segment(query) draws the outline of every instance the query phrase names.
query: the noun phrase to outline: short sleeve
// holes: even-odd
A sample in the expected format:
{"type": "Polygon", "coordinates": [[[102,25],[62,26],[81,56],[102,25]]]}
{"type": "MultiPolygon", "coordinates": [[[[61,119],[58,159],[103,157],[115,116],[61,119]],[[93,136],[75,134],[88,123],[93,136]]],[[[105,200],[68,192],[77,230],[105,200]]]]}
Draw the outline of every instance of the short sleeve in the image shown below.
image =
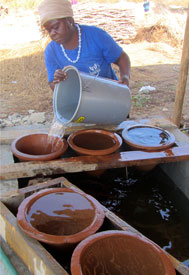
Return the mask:
{"type": "Polygon", "coordinates": [[[99,29],[98,34],[98,38],[99,48],[100,46],[102,51],[105,59],[108,63],[114,63],[120,56],[123,50],[122,49],[114,39],[105,31],[101,29],[99,29]]]}
{"type": "Polygon", "coordinates": [[[45,62],[47,70],[48,77],[48,81],[51,82],[52,82],[54,78],[54,74],[57,69],[61,69],[61,66],[58,66],[58,65],[56,61],[56,56],[52,46],[52,42],[48,44],[45,50],[45,62]]]}

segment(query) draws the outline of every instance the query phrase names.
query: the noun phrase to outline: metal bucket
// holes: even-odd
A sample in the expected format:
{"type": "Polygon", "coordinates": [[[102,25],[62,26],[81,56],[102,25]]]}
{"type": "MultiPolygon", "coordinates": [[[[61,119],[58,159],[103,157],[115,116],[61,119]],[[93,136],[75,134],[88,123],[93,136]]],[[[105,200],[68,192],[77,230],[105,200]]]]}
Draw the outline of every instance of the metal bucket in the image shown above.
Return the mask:
{"type": "Polygon", "coordinates": [[[100,77],[95,77],[85,73],[80,72],[73,66],[68,66],[63,69],[67,74],[67,79],[55,85],[53,100],[53,107],[56,120],[63,124],[67,124],[71,122],[79,122],[101,124],[117,124],[125,120],[130,112],[131,104],[131,98],[130,91],[128,87],[115,81],[100,77]]]}

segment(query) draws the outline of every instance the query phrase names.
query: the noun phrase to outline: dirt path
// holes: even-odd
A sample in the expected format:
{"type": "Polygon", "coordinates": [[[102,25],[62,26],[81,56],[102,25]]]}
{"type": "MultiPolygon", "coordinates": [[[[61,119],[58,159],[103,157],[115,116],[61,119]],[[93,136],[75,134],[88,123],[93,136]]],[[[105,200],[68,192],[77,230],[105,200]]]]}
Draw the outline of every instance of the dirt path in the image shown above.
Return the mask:
{"type": "MultiPolygon", "coordinates": [[[[81,24],[87,24],[96,25],[107,30],[129,55],[132,63],[131,79],[130,86],[133,100],[131,114],[131,118],[143,118],[151,116],[163,116],[167,118],[172,118],[176,88],[179,72],[182,47],[175,47],[174,42],[168,35],[162,32],[156,30],[156,37],[150,41],[149,37],[133,40],[139,30],[140,22],[144,21],[143,11],[139,5],[130,3],[126,5],[126,1],[121,1],[119,5],[98,5],[94,3],[88,4],[79,4],[74,6],[75,21],[81,24]],[[142,88],[144,92],[138,92],[142,88]],[[152,92],[148,90],[152,88],[152,92]]],[[[32,109],[38,112],[46,112],[48,121],[53,118],[52,105],[52,93],[47,85],[47,81],[43,53],[47,38],[43,38],[40,42],[41,33],[36,22],[37,17],[36,13],[30,11],[24,14],[23,11],[15,13],[11,12],[0,19],[0,34],[3,39],[0,46],[0,52],[1,58],[0,62],[1,74],[1,103],[0,107],[1,115],[1,120],[14,113],[27,114],[32,109]]],[[[189,80],[186,89],[183,111],[182,122],[183,127],[189,127],[189,80]]]]}

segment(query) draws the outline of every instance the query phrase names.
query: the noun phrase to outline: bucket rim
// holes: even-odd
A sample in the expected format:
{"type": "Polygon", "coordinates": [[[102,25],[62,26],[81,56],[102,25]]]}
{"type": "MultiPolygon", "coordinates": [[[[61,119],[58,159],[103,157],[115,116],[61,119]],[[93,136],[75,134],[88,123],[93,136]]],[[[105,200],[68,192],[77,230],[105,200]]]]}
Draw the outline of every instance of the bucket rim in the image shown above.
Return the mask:
{"type": "Polygon", "coordinates": [[[70,70],[74,70],[77,74],[79,81],[79,89],[80,89],[78,102],[77,105],[77,106],[71,118],[65,122],[62,121],[57,115],[56,101],[57,95],[59,88],[61,82],[65,82],[63,81],[62,81],[56,84],[55,86],[53,98],[53,107],[54,115],[57,121],[66,125],[72,122],[74,119],[77,113],[81,103],[82,93],[82,82],[79,70],[74,66],[70,65],[63,67],[62,71],[67,73],[70,70]]]}

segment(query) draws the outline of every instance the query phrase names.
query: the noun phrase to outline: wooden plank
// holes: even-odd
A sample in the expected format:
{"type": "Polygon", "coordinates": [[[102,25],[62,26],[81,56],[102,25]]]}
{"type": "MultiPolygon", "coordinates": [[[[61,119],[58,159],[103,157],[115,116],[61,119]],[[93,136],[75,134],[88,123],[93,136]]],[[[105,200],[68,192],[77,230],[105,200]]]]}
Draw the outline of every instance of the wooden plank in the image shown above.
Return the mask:
{"type": "Polygon", "coordinates": [[[28,236],[21,231],[17,224],[16,218],[1,201],[0,204],[0,232],[2,237],[13,251],[18,255],[28,268],[32,274],[48,274],[46,275],[62,274],[69,275],[43,247],[39,242],[28,236]]]}
{"type": "MultiPolygon", "coordinates": [[[[46,182],[40,183],[23,188],[8,192],[4,194],[0,194],[0,201],[5,204],[8,208],[13,210],[18,208],[18,207],[23,200],[27,197],[40,190],[45,188],[64,187],[65,185],[65,183],[69,182],[64,177],[61,177],[54,179],[46,182]]],[[[69,186],[69,188],[73,188],[75,187],[69,186]]]]}
{"type": "MultiPolygon", "coordinates": [[[[0,150],[0,164],[2,165],[9,164],[13,164],[14,162],[13,156],[10,150],[10,146],[8,145],[1,145],[0,150]]],[[[13,180],[4,181],[0,181],[0,194],[2,194],[8,192],[10,190],[14,190],[18,188],[18,183],[17,179],[11,179],[13,180]]]]}
{"type": "Polygon", "coordinates": [[[183,105],[185,93],[186,86],[188,73],[189,65],[189,9],[188,9],[186,22],[184,39],[183,46],[181,61],[180,71],[179,73],[179,77],[177,85],[175,101],[174,107],[173,118],[173,122],[179,127],[180,127],[180,123],[182,112],[183,105]]]}
{"type": "Polygon", "coordinates": [[[21,274],[28,275],[32,275],[32,274],[28,269],[27,267],[20,258],[8,245],[0,236],[0,243],[1,249],[0,247],[0,252],[1,254],[1,250],[5,255],[8,261],[11,265],[11,271],[9,268],[9,273],[7,269],[7,264],[4,264],[4,261],[2,261],[2,254],[0,257],[0,269],[1,275],[16,275],[21,274]],[[16,271],[17,273],[14,272],[16,271]]]}
{"type": "MultiPolygon", "coordinates": [[[[10,205],[15,203],[15,198],[17,199],[16,201],[20,203],[16,206],[18,207],[22,200],[26,197],[33,193],[45,188],[54,187],[60,187],[60,186],[74,189],[83,192],[83,191],[63,177],[61,177],[56,179],[48,181],[49,182],[44,183],[40,183],[34,186],[32,186],[26,187],[16,191],[7,193],[3,195],[1,199],[5,204],[9,204],[10,205]]],[[[112,224],[114,227],[114,229],[122,230],[132,232],[144,237],[141,233],[127,223],[109,210],[105,207],[103,206],[106,217],[112,224]]],[[[188,275],[189,273],[189,268],[188,268],[183,264],[171,255],[167,253],[173,265],[178,272],[183,275],[188,275]]],[[[26,234],[22,234],[20,238],[24,238],[28,239],[27,243],[26,244],[26,249],[28,249],[28,242],[29,242],[31,238],[30,237],[25,235],[26,234]]],[[[43,251],[43,256],[40,261],[48,260],[48,258],[46,254],[46,251],[43,251]]],[[[12,231],[10,232],[11,236],[13,234],[16,229],[14,229],[15,225],[13,222],[11,222],[12,226],[12,231]]],[[[9,211],[9,213],[6,217],[7,221],[5,222],[10,222],[10,217],[8,217],[12,214],[9,211]]],[[[41,246],[37,247],[35,248],[41,250],[41,246]]],[[[11,217],[11,219],[15,220],[16,218],[15,217],[11,217]]],[[[32,253],[30,256],[32,259],[32,253]]],[[[46,274],[51,274],[49,273],[43,273],[46,274]]],[[[38,242],[34,240],[35,242],[39,243],[38,242]]],[[[58,273],[53,273],[56,274],[60,274],[58,273]]],[[[60,273],[63,274],[67,274],[65,273],[60,273]]],[[[21,240],[22,242],[25,240],[21,240]]],[[[41,254],[41,252],[37,254],[41,254]]],[[[26,262],[27,266],[28,262],[26,262]]]]}
{"type": "Polygon", "coordinates": [[[126,167],[131,166],[152,165],[162,163],[172,162],[183,161],[189,160],[189,146],[187,147],[175,147],[159,152],[130,151],[122,152],[105,156],[87,156],[73,157],[43,162],[39,161],[33,162],[23,162],[7,165],[2,166],[1,169],[2,173],[1,174],[0,179],[5,180],[16,178],[34,177],[42,175],[47,176],[57,174],[72,173],[86,171],[92,171],[102,169],[106,169],[126,167]]]}

